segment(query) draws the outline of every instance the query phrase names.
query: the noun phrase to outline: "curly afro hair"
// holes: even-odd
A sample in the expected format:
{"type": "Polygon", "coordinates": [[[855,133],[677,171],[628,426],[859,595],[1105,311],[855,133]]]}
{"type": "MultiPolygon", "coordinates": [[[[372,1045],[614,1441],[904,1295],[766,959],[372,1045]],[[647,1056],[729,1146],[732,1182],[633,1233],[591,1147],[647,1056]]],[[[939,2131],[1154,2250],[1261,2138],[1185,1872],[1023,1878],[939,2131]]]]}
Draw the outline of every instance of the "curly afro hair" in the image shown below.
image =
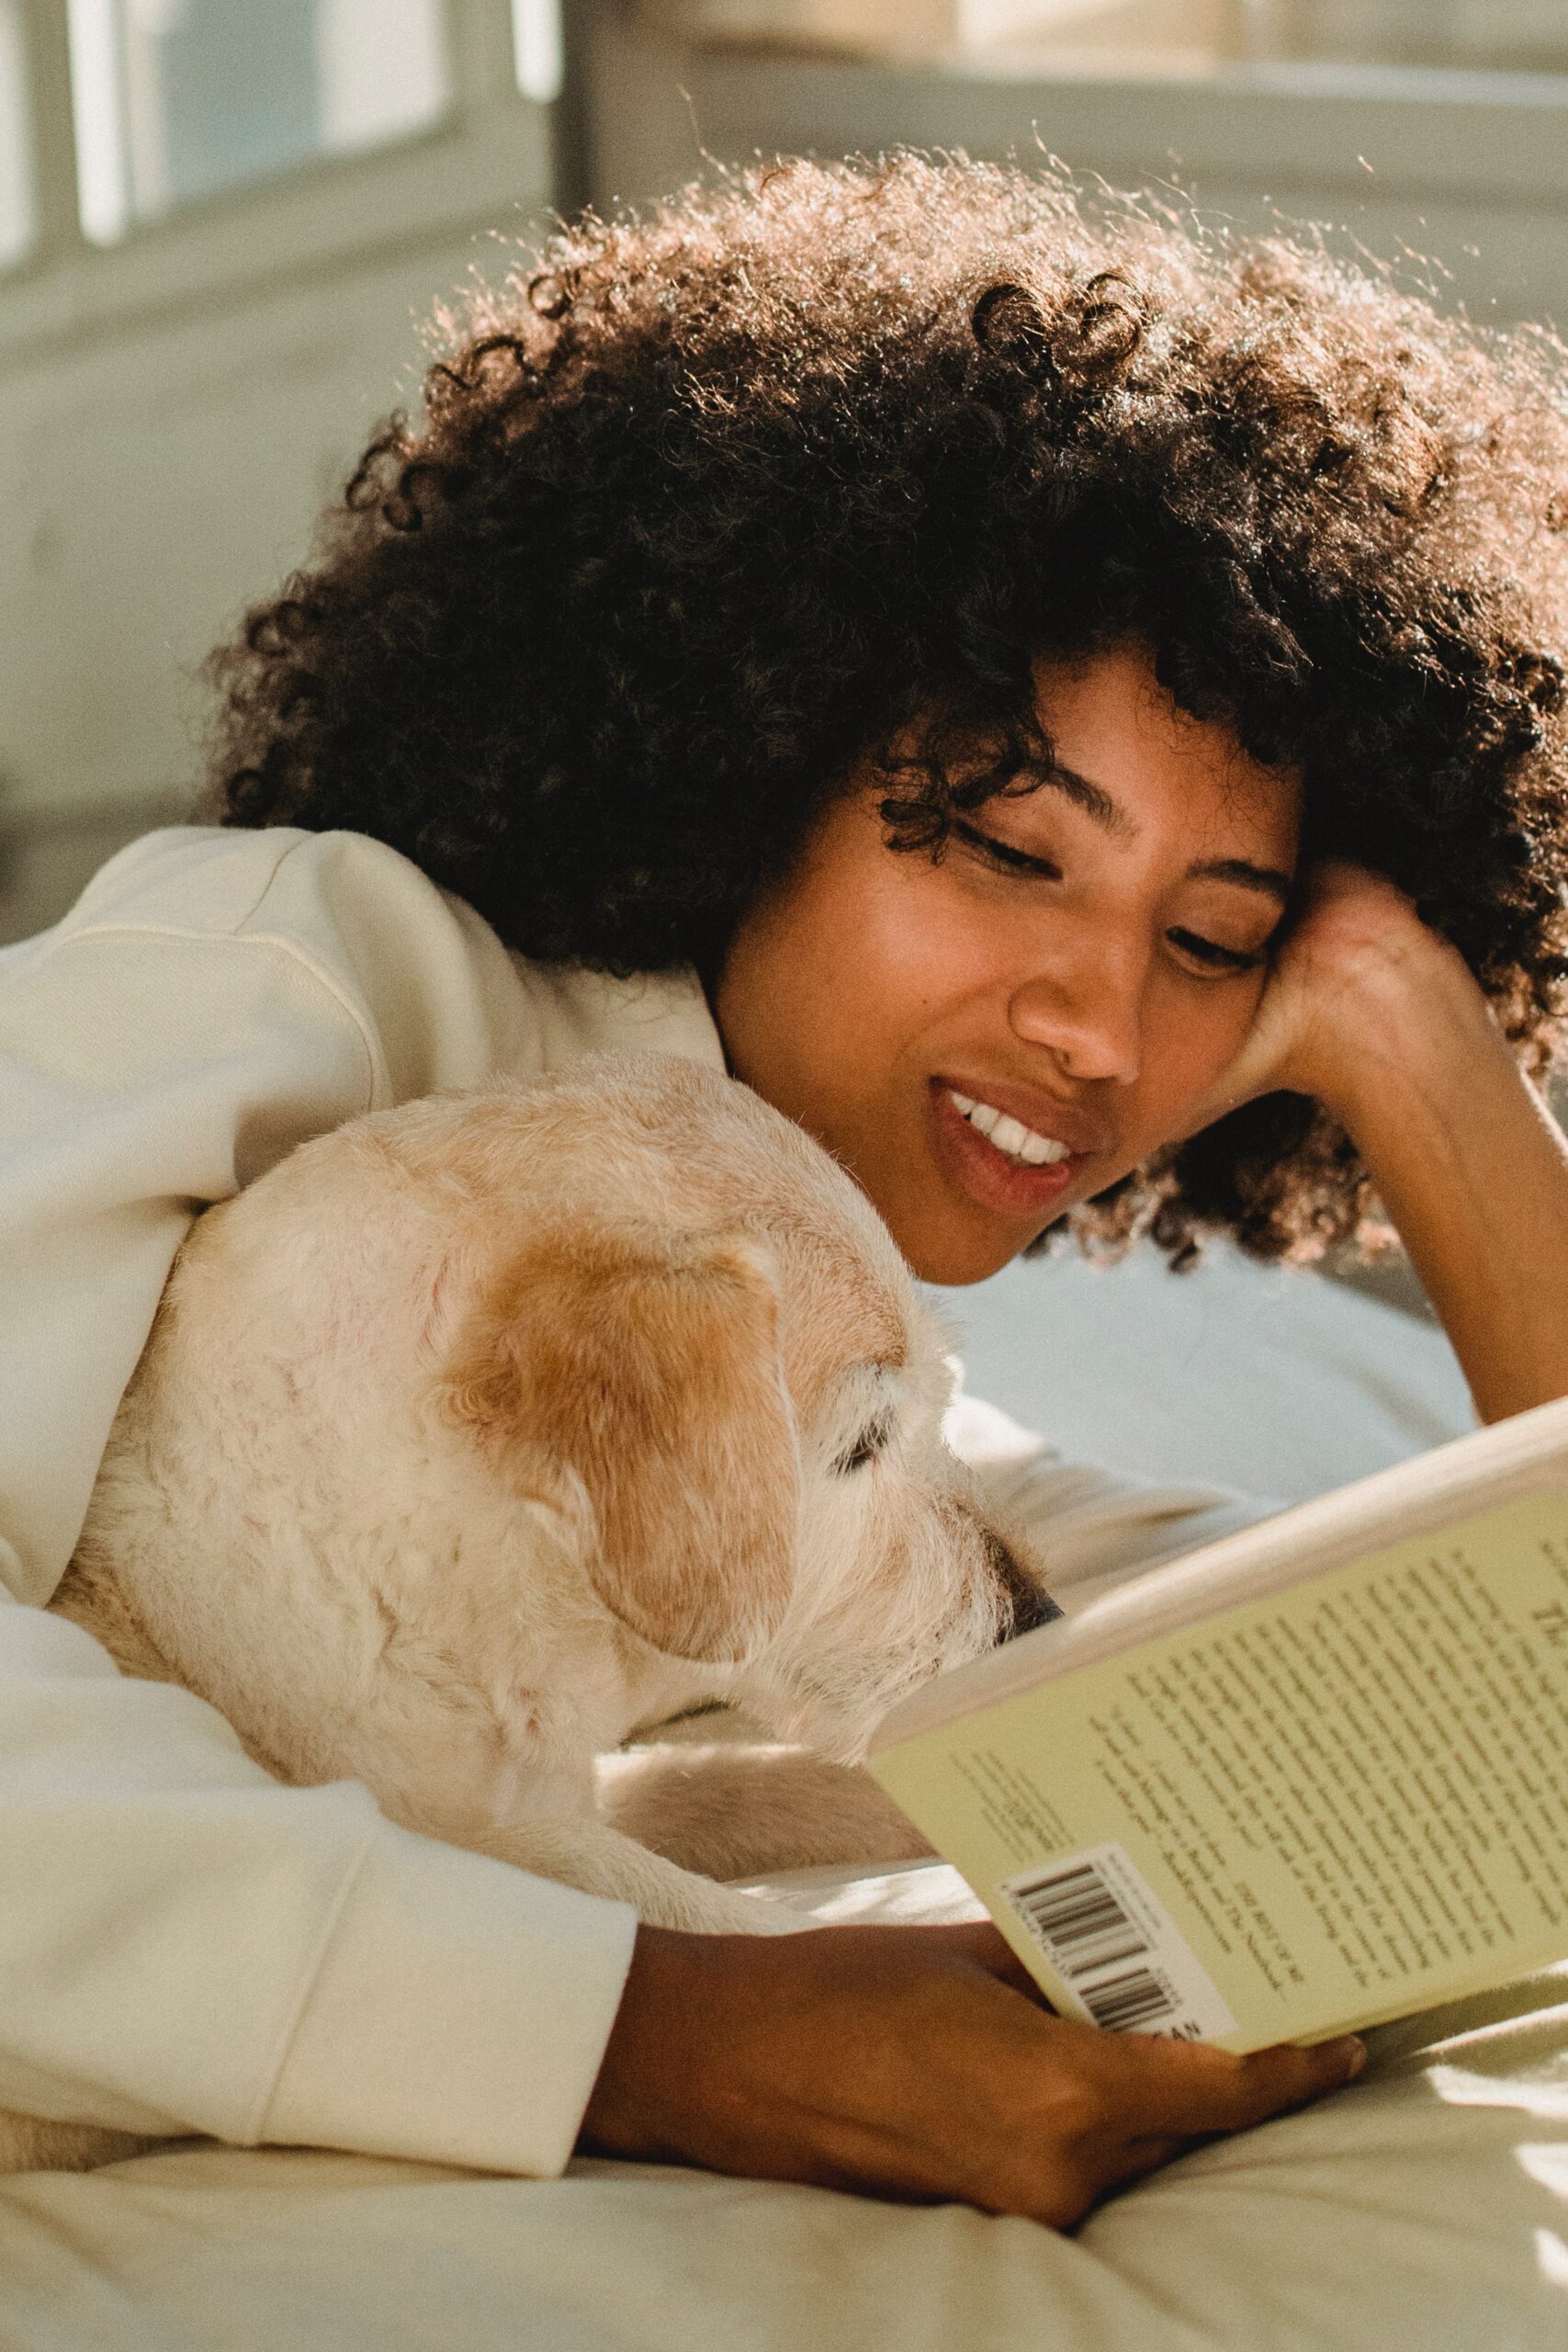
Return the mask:
{"type": "MultiPolygon", "coordinates": [[[[419,419],[394,416],[371,440],[312,559],[212,662],[222,694],[214,775],[225,822],[357,828],[401,850],[530,956],[624,972],[692,963],[709,979],[758,890],[785,874],[825,801],[879,761],[890,847],[940,857],[953,811],[1028,782],[1050,751],[1032,715],[1032,663],[1138,642],[1181,707],[1230,729],[1254,760],[1303,775],[1308,856],[1347,855],[1393,878],[1468,959],[1528,1067],[1542,1066],[1562,978],[1568,770],[1568,410],[1562,347],[1544,333],[1483,334],[1372,276],[1283,241],[1235,243],[1122,198],[1089,204],[1052,175],[904,153],[880,162],[761,167],[633,219],[570,224],[501,288],[439,319],[419,419]]],[[[1376,1215],[1350,1140],[1304,1098],[1274,1094],[1168,1151],[1074,1217],[1086,1246],[1110,1248],[1145,1229],[1180,1263],[1201,1230],[1228,1230],[1258,1256],[1313,1255],[1376,1215]]]]}

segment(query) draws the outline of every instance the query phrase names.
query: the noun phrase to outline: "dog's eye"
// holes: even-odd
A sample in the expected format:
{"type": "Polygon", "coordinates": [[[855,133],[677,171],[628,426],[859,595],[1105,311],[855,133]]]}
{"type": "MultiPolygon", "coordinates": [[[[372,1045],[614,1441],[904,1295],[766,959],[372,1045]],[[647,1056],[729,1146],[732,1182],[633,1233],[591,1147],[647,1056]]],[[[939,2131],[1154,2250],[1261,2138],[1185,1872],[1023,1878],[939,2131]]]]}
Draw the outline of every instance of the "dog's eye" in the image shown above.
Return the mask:
{"type": "Polygon", "coordinates": [[[891,1419],[884,1413],[862,1430],[848,1452],[837,1459],[832,1466],[836,1474],[846,1474],[866,1465],[887,1446],[892,1433],[891,1419]]]}

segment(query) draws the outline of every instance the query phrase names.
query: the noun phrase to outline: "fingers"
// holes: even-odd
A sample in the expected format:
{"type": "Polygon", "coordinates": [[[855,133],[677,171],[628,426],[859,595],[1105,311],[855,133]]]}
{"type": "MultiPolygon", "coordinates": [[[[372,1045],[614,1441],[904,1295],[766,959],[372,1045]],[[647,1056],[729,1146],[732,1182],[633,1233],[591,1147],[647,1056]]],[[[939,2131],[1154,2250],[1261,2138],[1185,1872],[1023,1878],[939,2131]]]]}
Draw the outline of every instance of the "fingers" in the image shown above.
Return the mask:
{"type": "Polygon", "coordinates": [[[1233,2082],[1217,2095],[1218,2130],[1229,2132],[1247,2128],[1345,2086],[1365,2064],[1365,2047],[1352,2036],[1339,2041],[1305,2049],[1284,2045],[1251,2054],[1236,2062],[1233,2082]]]}
{"type": "Polygon", "coordinates": [[[1356,2036],[1348,2035],[1308,2048],[1286,2046],[1255,2053],[1242,2064],[1257,2072],[1257,2095],[1266,2100],[1264,2114],[1302,2104],[1344,2086],[1364,2069],[1367,2054],[1365,2044],[1356,2036]]]}
{"type": "Polygon", "coordinates": [[[1039,2006],[1050,2007],[1040,1988],[996,1926],[987,1920],[957,1924],[936,1930],[948,1941],[948,1948],[958,1952],[1039,2006]]]}
{"type": "MultiPolygon", "coordinates": [[[[1073,2228],[1101,2199],[1131,2186],[1200,2144],[1251,2127],[1350,2081],[1365,2062],[1364,2047],[1350,2038],[1308,2050],[1284,2046],[1242,2057],[1210,2047],[1133,2034],[1115,2036],[1063,2020],[1060,2033],[1088,2036],[1100,2066],[1088,2063],[1084,2075],[1099,2074],[1098,2093],[1090,2092],[1077,2130],[1062,2128],[1042,2164],[1018,2180],[1010,2208],[1057,2228],[1073,2228]]],[[[1079,2042],[1074,2054],[1083,2065],[1087,2054],[1079,2042]]]]}
{"type": "Polygon", "coordinates": [[[1130,2080],[1135,2076],[1142,2123],[1147,2132],[1188,2137],[1240,2131],[1335,2089],[1353,2079],[1365,2062],[1365,2047],[1352,2036],[1305,2049],[1285,2044],[1240,2057],[1208,2045],[1159,2041],[1160,2057],[1134,2052],[1126,2046],[1141,2041],[1149,2049],[1149,2037],[1111,2037],[1121,2043],[1130,2080]]]}
{"type": "MultiPolygon", "coordinates": [[[[1123,2087],[1153,2132],[1169,2132],[1173,2144],[1216,2133],[1241,2130],[1345,2086],[1365,2064],[1366,2048],[1354,2035],[1305,2048],[1284,2044],[1241,2057],[1209,2045],[1141,2035],[1111,2036],[1064,2018],[1061,2025],[1092,2036],[1092,2047],[1126,2077],[1123,2087]]],[[[981,1920],[924,1930],[1055,2018],[1050,2004],[994,1923],[981,1920]]]]}
{"type": "Polygon", "coordinates": [[[1349,2079],[1356,2044],[1235,2055],[1212,2047],[1121,2034],[1049,2014],[1001,1935],[987,1922],[938,1927],[840,1927],[777,1939],[689,1936],[643,1928],[583,2128],[590,2143],[607,2152],[701,2163],[719,2171],[918,2198],[963,2198],[987,2211],[1021,2214],[1056,2227],[1074,2227],[1098,2200],[1204,2139],[1247,2127],[1349,2079]]]}

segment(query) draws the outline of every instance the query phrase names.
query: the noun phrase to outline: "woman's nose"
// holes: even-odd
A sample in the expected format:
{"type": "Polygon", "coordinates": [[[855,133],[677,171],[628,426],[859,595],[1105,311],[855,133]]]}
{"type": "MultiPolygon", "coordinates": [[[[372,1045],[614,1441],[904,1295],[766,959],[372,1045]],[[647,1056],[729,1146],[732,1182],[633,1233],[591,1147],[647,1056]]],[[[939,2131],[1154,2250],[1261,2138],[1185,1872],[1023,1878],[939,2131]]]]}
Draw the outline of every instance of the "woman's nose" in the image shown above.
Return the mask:
{"type": "Polygon", "coordinates": [[[1014,989],[1010,1003],[1010,1021],[1016,1035],[1028,1044],[1044,1046],[1056,1057],[1065,1076],[1083,1081],[1103,1080],[1130,1084],[1140,1076],[1144,997],[1148,967],[1148,953],[1100,942],[1030,976],[1014,989]]]}

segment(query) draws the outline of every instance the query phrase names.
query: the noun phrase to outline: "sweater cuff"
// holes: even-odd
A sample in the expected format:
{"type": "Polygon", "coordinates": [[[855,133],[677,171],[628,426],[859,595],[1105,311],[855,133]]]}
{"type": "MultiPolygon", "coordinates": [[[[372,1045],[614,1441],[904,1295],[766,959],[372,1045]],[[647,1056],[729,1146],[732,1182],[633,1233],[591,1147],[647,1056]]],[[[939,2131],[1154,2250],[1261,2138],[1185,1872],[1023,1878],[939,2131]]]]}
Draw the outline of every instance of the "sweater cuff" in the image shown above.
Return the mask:
{"type": "Polygon", "coordinates": [[[290,2034],[254,2138],[258,2142],[329,2147],[526,2176],[557,2176],[569,2161],[622,1992],[637,1924],[635,1911],[382,1822],[349,1884],[290,2034]]]}

